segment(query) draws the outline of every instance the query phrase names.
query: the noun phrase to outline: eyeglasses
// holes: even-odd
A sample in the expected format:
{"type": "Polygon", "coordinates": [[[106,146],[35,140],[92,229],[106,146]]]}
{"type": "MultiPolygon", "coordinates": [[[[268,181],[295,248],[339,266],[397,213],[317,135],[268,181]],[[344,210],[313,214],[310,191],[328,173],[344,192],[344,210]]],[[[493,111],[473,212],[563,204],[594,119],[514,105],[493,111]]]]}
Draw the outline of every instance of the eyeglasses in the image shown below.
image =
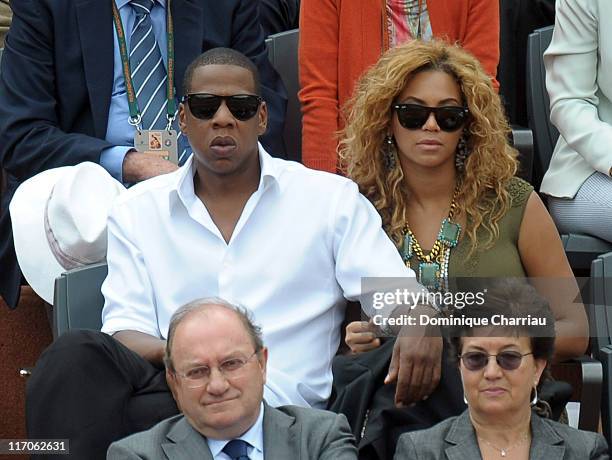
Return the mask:
{"type": "Polygon", "coordinates": [[[524,356],[530,355],[533,353],[531,352],[523,354],[515,351],[504,351],[496,355],[492,355],[482,352],[468,352],[459,356],[466,368],[471,371],[477,371],[481,370],[487,366],[490,357],[495,357],[497,363],[502,369],[510,371],[511,370],[516,370],[520,365],[524,356]]]}
{"type": "Polygon", "coordinates": [[[391,107],[396,111],[400,124],[406,129],[413,130],[422,128],[431,114],[433,112],[436,122],[442,131],[452,132],[461,128],[468,119],[469,111],[466,107],[450,106],[434,107],[430,107],[417,104],[396,104],[391,107]]]}
{"type": "Polygon", "coordinates": [[[232,114],[237,120],[244,121],[250,119],[257,114],[259,107],[263,100],[260,96],[248,94],[241,94],[226,96],[222,96],[205,93],[196,93],[184,95],[182,101],[187,103],[192,114],[198,119],[207,120],[213,118],[220,106],[223,100],[232,114]]]}
{"type": "MultiPolygon", "coordinates": [[[[188,370],[184,373],[174,372],[179,376],[185,379],[188,388],[199,388],[205,386],[210,380],[212,369],[208,366],[199,366],[188,370]]],[[[260,350],[257,350],[247,358],[234,357],[226,360],[219,364],[217,368],[224,378],[229,379],[237,376],[244,367],[260,350]]]]}

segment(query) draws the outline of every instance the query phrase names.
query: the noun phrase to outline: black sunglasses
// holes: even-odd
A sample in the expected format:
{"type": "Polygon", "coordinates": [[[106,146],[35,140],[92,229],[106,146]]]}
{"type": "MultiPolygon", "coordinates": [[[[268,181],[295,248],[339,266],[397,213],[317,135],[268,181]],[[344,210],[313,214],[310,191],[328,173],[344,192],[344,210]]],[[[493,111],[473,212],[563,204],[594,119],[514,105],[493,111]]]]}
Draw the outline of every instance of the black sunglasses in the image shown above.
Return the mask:
{"type": "Polygon", "coordinates": [[[237,120],[244,121],[250,119],[257,114],[259,107],[263,100],[260,96],[248,94],[240,94],[228,96],[222,96],[205,93],[196,93],[184,95],[182,101],[187,103],[191,112],[197,119],[208,120],[214,117],[223,100],[232,114],[237,120]]]}
{"type": "Polygon", "coordinates": [[[484,369],[487,365],[490,357],[495,357],[497,363],[502,369],[510,371],[511,370],[516,370],[520,365],[523,357],[532,354],[531,352],[523,354],[515,351],[504,351],[496,355],[492,355],[482,352],[468,352],[459,356],[466,368],[471,371],[478,371],[484,369]]]}
{"type": "Polygon", "coordinates": [[[412,130],[419,129],[426,123],[431,113],[433,113],[436,121],[441,130],[448,132],[452,132],[461,128],[468,119],[469,111],[466,107],[451,106],[431,107],[415,104],[406,103],[404,104],[395,104],[391,107],[396,111],[400,123],[404,128],[412,130]]]}

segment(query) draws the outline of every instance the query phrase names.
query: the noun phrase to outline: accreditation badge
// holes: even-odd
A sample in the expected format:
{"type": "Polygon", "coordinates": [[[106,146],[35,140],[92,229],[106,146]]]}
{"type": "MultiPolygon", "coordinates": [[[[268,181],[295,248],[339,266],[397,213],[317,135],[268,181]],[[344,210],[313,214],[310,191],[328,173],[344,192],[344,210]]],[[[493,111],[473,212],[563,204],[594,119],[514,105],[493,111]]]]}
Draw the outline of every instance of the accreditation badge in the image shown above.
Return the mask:
{"type": "Polygon", "coordinates": [[[178,165],[178,155],[177,134],[177,130],[136,130],[134,138],[134,147],[140,152],[157,155],[173,163],[178,165]]]}

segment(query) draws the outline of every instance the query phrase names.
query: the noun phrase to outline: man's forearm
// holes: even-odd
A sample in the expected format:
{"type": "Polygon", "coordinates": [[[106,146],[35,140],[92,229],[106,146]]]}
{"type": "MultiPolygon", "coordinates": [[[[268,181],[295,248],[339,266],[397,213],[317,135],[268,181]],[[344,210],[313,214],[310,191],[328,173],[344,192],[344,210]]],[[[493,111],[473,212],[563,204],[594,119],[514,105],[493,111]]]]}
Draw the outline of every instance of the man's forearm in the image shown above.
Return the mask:
{"type": "Polygon", "coordinates": [[[439,336],[439,328],[430,326],[422,326],[419,321],[421,316],[436,317],[439,313],[434,305],[426,304],[419,304],[414,306],[400,306],[394,309],[390,316],[392,318],[400,319],[407,316],[414,318],[413,322],[407,324],[399,323],[402,325],[394,325],[387,328],[387,332],[389,332],[394,336],[402,335],[411,336],[439,336]],[[432,331],[437,331],[433,333],[432,331]]]}
{"type": "Polygon", "coordinates": [[[163,367],[163,357],[164,357],[166,341],[142,332],[130,330],[116,332],[112,337],[157,367],[163,367]]]}

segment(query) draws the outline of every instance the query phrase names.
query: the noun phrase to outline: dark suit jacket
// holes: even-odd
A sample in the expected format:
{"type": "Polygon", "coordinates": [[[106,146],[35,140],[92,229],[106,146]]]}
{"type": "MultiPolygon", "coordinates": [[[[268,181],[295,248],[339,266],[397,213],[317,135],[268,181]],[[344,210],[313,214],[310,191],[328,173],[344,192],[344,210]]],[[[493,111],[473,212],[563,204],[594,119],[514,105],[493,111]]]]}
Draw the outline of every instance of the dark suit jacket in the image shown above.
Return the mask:
{"type": "Polygon", "coordinates": [[[538,28],[554,24],[555,20],[555,0],[500,0],[500,58],[497,75],[500,86],[500,93],[506,109],[506,113],[511,123],[525,127],[529,126],[527,114],[526,64],[528,35],[538,28]]]}
{"type": "MultiPolygon", "coordinates": [[[[479,460],[481,456],[474,430],[467,411],[459,416],[448,419],[429,429],[405,434],[400,437],[394,460],[479,460]]],[[[578,430],[568,426],[532,414],[531,424],[532,440],[529,456],[530,460],[605,460],[609,458],[607,444],[605,440],[601,434],[578,430]]]]}
{"type": "Polygon", "coordinates": [[[9,4],[9,0],[0,0],[0,47],[4,47],[4,38],[10,26],[12,15],[11,8],[9,4]]]}
{"type": "MultiPolygon", "coordinates": [[[[357,460],[357,451],[346,418],[342,415],[335,414],[330,412],[293,406],[286,406],[275,408],[265,405],[263,422],[264,456],[265,460],[357,460]]],[[[189,424],[183,415],[178,415],[161,422],[149,430],[130,436],[114,443],[109,448],[106,460],[132,460],[136,459],[157,460],[190,460],[195,459],[212,460],[212,456],[204,437],[189,424]]]]}
{"type": "MultiPolygon", "coordinates": [[[[13,3],[13,22],[6,40],[0,75],[0,160],[2,168],[8,173],[7,193],[2,196],[0,225],[0,293],[11,307],[16,303],[21,275],[16,263],[8,214],[8,203],[19,183],[40,172],[55,167],[73,165],[86,161],[98,163],[101,151],[111,145],[105,139],[113,80],[113,48],[114,44],[111,0],[20,0],[13,3]]],[[[191,61],[205,50],[221,46],[235,48],[251,58],[259,68],[264,97],[269,106],[269,132],[262,140],[269,152],[283,154],[282,130],[286,101],[286,93],[278,76],[268,61],[263,32],[258,19],[258,2],[251,0],[173,0],[171,4],[175,29],[176,88],[178,97],[182,97],[182,83],[186,68],[191,61]]]]}

